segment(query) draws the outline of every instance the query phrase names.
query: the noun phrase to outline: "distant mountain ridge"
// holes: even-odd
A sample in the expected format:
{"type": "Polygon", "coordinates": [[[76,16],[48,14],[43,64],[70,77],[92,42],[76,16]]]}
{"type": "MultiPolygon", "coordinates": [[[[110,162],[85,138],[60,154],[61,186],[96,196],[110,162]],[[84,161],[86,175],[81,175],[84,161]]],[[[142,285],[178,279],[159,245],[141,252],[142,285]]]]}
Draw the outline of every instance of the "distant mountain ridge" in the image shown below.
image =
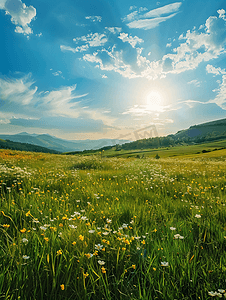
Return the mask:
{"type": "Polygon", "coordinates": [[[86,139],[88,140],[80,140],[74,141],[66,140],[55,137],[48,134],[30,134],[26,132],[21,132],[23,133],[13,134],[15,135],[0,134],[0,139],[9,140],[14,142],[25,143],[33,145],[38,145],[38,146],[61,152],[80,151],[92,149],[98,149],[105,146],[112,146],[117,143],[121,144],[129,141],[127,140],[120,140],[108,139],[92,140],[86,139]]]}
{"type": "Polygon", "coordinates": [[[0,134],[0,139],[8,141],[1,141],[0,148],[6,148],[6,142],[11,141],[15,143],[21,143],[26,144],[26,146],[16,145],[11,145],[11,149],[15,149],[20,150],[21,146],[26,151],[36,151],[40,152],[42,150],[38,149],[32,150],[34,146],[44,147],[42,152],[49,152],[54,153],[54,151],[61,152],[78,152],[88,150],[109,149],[117,144],[122,149],[140,149],[172,146],[186,143],[188,144],[219,140],[220,139],[226,139],[226,118],[191,126],[187,129],[178,131],[176,134],[171,134],[167,136],[143,139],[132,142],[127,140],[102,139],[96,140],[81,140],[73,141],[61,139],[47,134],[30,134],[26,132],[23,132],[13,135],[0,134]]]}

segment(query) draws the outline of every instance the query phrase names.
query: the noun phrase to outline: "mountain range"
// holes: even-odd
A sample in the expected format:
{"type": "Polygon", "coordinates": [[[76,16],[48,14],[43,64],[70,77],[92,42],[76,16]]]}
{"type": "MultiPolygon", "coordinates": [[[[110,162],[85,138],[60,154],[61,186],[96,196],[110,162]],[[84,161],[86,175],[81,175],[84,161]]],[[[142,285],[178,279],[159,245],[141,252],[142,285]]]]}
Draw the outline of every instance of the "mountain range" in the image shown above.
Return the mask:
{"type": "Polygon", "coordinates": [[[26,143],[27,144],[36,145],[60,152],[83,151],[83,150],[98,149],[107,146],[112,146],[116,144],[120,144],[128,142],[128,140],[101,139],[97,140],[88,140],[90,139],[82,140],[66,140],[55,137],[48,134],[30,134],[26,132],[22,132],[22,133],[11,135],[4,134],[0,134],[0,139],[7,140],[14,142],[26,143]]]}
{"type": "Polygon", "coordinates": [[[54,151],[61,152],[78,152],[86,150],[93,150],[109,148],[117,144],[123,149],[139,149],[152,148],[166,146],[173,146],[177,144],[189,143],[200,143],[209,141],[213,141],[221,139],[226,139],[226,119],[222,119],[191,126],[187,129],[178,131],[176,134],[172,134],[165,137],[157,137],[138,140],[133,142],[126,140],[103,139],[95,140],[66,140],[55,137],[48,134],[31,134],[24,132],[12,135],[0,134],[1,143],[0,144],[0,148],[5,148],[10,147],[10,149],[16,149],[28,151],[49,152],[54,153],[54,151]],[[19,144],[10,144],[9,141],[19,144]],[[34,146],[38,146],[43,148],[34,148],[34,146]],[[20,144],[18,143],[23,143],[22,149],[20,144]],[[8,144],[3,142],[8,140],[8,144]]]}

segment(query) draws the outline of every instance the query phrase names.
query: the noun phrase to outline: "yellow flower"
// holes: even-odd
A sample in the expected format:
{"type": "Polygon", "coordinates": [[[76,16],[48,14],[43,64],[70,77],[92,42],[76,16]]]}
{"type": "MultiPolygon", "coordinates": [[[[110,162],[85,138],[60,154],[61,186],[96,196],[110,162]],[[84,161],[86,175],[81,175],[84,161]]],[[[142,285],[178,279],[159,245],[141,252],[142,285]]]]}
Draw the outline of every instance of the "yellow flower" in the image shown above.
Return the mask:
{"type": "Polygon", "coordinates": [[[122,247],[122,250],[125,251],[127,249],[124,247],[122,247]]]}
{"type": "Polygon", "coordinates": [[[21,233],[25,233],[26,231],[26,229],[24,228],[20,230],[21,233]]]}
{"type": "Polygon", "coordinates": [[[141,243],[144,245],[145,245],[145,241],[144,239],[141,243]]]}
{"type": "Polygon", "coordinates": [[[63,227],[63,224],[61,223],[60,222],[59,227],[63,227]]]}
{"type": "Polygon", "coordinates": [[[136,267],[136,265],[132,265],[132,268],[135,269],[136,267]]]}
{"type": "Polygon", "coordinates": [[[27,218],[30,214],[30,209],[26,214],[27,218]]]}
{"type": "Polygon", "coordinates": [[[153,270],[156,271],[156,268],[153,267],[153,270]]]}
{"type": "Polygon", "coordinates": [[[84,240],[84,236],[80,235],[79,234],[79,238],[82,242],[84,240]]]}
{"type": "Polygon", "coordinates": [[[106,271],[106,270],[103,266],[101,269],[102,273],[104,273],[105,275],[106,271]]]}
{"type": "Polygon", "coordinates": [[[62,255],[63,251],[61,249],[57,251],[57,255],[62,255]]]}
{"type": "Polygon", "coordinates": [[[72,244],[73,246],[77,244],[76,243],[75,240],[72,244]]]}
{"type": "Polygon", "coordinates": [[[61,284],[60,286],[61,290],[64,290],[65,288],[64,284],[61,284]]]}
{"type": "Polygon", "coordinates": [[[90,275],[86,272],[87,273],[83,273],[83,274],[85,278],[89,276],[90,275]]]}
{"type": "Polygon", "coordinates": [[[8,224],[3,224],[3,227],[7,229],[8,228],[11,226],[8,224]]]}
{"type": "Polygon", "coordinates": [[[44,237],[44,239],[47,243],[49,240],[49,238],[48,237],[44,237]]]}

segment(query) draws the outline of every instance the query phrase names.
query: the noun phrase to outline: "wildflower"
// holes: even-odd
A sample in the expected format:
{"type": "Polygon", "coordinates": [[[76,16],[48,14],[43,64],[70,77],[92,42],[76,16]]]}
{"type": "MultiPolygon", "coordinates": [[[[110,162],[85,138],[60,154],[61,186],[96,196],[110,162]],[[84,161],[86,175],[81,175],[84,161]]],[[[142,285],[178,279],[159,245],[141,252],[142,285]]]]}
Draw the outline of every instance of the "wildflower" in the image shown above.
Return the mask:
{"type": "Polygon", "coordinates": [[[95,230],[89,230],[88,232],[92,234],[93,232],[94,234],[95,230]]]}
{"type": "Polygon", "coordinates": [[[177,229],[174,227],[170,227],[170,231],[171,229],[172,231],[177,229]]]}
{"type": "Polygon", "coordinates": [[[165,267],[169,266],[169,263],[164,261],[165,262],[161,262],[161,266],[165,267]]]}
{"type": "Polygon", "coordinates": [[[63,251],[61,249],[57,251],[57,255],[62,255],[63,251]]]}
{"type": "Polygon", "coordinates": [[[156,271],[156,268],[153,267],[153,270],[156,271]]]}
{"type": "Polygon", "coordinates": [[[212,292],[208,292],[209,295],[213,297],[218,296],[220,298],[222,298],[222,294],[221,293],[210,291],[212,292]]]}
{"type": "Polygon", "coordinates": [[[8,228],[11,226],[8,224],[3,224],[3,227],[7,229],[8,228]]]}
{"type": "Polygon", "coordinates": [[[44,237],[44,239],[47,243],[49,240],[49,238],[48,237],[44,237]]]}
{"type": "Polygon", "coordinates": [[[173,238],[178,239],[179,238],[180,239],[184,239],[184,237],[179,234],[177,234],[173,236],[175,237],[173,238]]]}
{"type": "Polygon", "coordinates": [[[28,243],[28,239],[24,238],[22,240],[23,243],[27,244],[28,243]]]}
{"type": "Polygon", "coordinates": [[[226,291],[222,289],[218,289],[218,292],[224,294],[225,292],[226,291]]]}
{"type": "Polygon", "coordinates": [[[122,247],[122,250],[125,251],[127,249],[124,247],[122,247]]]}
{"type": "Polygon", "coordinates": [[[100,260],[98,260],[98,264],[103,265],[105,264],[105,262],[100,260]]]}
{"type": "Polygon", "coordinates": [[[103,266],[101,269],[102,273],[104,273],[105,275],[106,271],[106,270],[103,266]]]}
{"type": "Polygon", "coordinates": [[[194,216],[197,218],[201,218],[201,215],[197,214],[194,216]]]}
{"type": "Polygon", "coordinates": [[[21,233],[25,233],[26,231],[26,229],[24,228],[20,230],[21,233]]]}
{"type": "Polygon", "coordinates": [[[101,234],[106,235],[110,234],[108,233],[110,232],[104,232],[101,234]]]}
{"type": "Polygon", "coordinates": [[[84,236],[80,235],[79,234],[79,238],[82,242],[84,240],[84,236]]]}
{"type": "Polygon", "coordinates": [[[60,286],[61,290],[64,290],[65,288],[64,284],[61,284],[60,286]]]}
{"type": "Polygon", "coordinates": [[[101,250],[103,247],[103,245],[97,244],[95,244],[95,249],[97,250],[101,250]]]}
{"type": "Polygon", "coordinates": [[[24,255],[21,257],[26,260],[30,258],[30,256],[24,255]]]}
{"type": "Polygon", "coordinates": [[[61,223],[60,222],[59,227],[63,227],[63,224],[61,223]]]}
{"type": "Polygon", "coordinates": [[[30,209],[26,214],[26,218],[27,217],[32,214],[30,214],[30,209]]]}
{"type": "Polygon", "coordinates": [[[132,265],[132,268],[135,269],[136,267],[136,265],[132,265]]]}
{"type": "Polygon", "coordinates": [[[73,229],[76,229],[78,227],[74,225],[69,224],[71,225],[68,226],[73,229]]]}
{"type": "Polygon", "coordinates": [[[45,226],[40,226],[40,229],[44,231],[48,228],[45,226]]]}
{"type": "Polygon", "coordinates": [[[89,260],[93,255],[94,254],[88,253],[86,254],[84,254],[89,260]]]}
{"type": "Polygon", "coordinates": [[[75,241],[73,242],[72,243],[73,246],[77,244],[76,243],[75,241]]]}
{"type": "Polygon", "coordinates": [[[145,245],[145,241],[144,239],[141,243],[144,245],[145,245]]]}
{"type": "Polygon", "coordinates": [[[83,273],[83,274],[85,278],[89,276],[90,275],[86,272],[87,273],[83,273]]]}

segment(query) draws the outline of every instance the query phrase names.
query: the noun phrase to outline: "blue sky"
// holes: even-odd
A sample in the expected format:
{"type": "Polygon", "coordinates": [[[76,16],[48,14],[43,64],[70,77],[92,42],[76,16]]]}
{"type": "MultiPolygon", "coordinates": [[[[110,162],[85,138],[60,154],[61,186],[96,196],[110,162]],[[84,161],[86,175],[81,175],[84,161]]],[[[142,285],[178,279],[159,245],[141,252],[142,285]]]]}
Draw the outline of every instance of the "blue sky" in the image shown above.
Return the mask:
{"type": "Polygon", "coordinates": [[[1,42],[0,53],[0,133],[18,133],[24,131],[31,133],[45,133],[68,139],[84,139],[117,138],[123,135],[128,139],[133,138],[133,132],[154,124],[159,135],[166,135],[196,124],[226,117],[226,0],[183,0],[176,2],[165,0],[160,1],[132,0],[67,0],[63,1],[55,0],[0,0],[0,38],[1,42]]]}

